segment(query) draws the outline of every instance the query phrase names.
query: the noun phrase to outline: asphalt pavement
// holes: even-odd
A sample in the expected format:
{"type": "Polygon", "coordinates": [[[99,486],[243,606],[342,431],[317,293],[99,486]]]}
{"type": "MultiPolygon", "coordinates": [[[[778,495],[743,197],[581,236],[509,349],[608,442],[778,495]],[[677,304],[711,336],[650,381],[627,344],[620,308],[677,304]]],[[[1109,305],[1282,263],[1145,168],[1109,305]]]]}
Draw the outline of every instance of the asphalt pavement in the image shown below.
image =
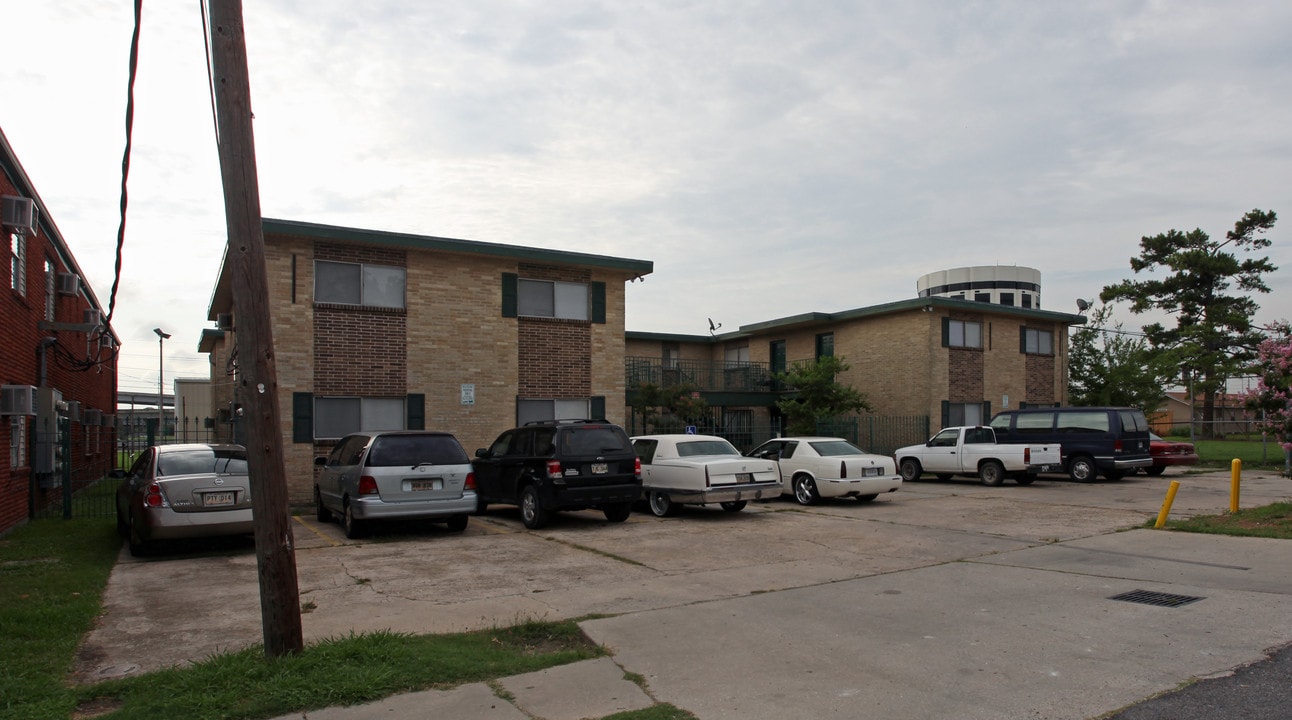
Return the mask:
{"type": "MultiPolygon", "coordinates": [[[[297,561],[307,641],[356,631],[445,632],[509,624],[518,620],[602,616],[579,625],[612,656],[485,684],[396,696],[371,705],[311,710],[285,719],[364,720],[368,718],[598,718],[664,701],[704,718],[1043,718],[1047,720],[1292,717],[1286,646],[1292,642],[1292,546],[1285,541],[1190,534],[1143,528],[1157,514],[1170,479],[1182,482],[1171,516],[1220,512],[1228,508],[1229,473],[1171,475],[1082,485],[1057,478],[991,488],[964,481],[911,483],[869,505],[842,500],[805,508],[787,500],[751,504],[742,514],[696,507],[666,520],[637,514],[624,524],[609,524],[596,513],[566,513],[541,532],[526,531],[512,508],[492,509],[459,535],[429,528],[355,542],[305,516],[296,518],[297,561]]],[[[105,592],[105,616],[82,647],[77,676],[84,681],[152,670],[260,642],[255,556],[244,551],[135,559],[123,554],[105,592]]],[[[1292,482],[1272,473],[1246,473],[1241,489],[1244,508],[1290,498],[1292,482]]]]}

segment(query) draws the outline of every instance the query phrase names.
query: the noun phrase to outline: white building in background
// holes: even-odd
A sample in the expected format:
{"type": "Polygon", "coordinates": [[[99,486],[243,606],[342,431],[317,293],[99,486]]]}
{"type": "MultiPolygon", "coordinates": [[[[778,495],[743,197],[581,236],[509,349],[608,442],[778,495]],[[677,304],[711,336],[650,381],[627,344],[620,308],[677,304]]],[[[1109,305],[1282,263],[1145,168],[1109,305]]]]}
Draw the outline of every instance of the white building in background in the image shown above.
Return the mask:
{"type": "Polygon", "coordinates": [[[1037,269],[1025,267],[992,265],[964,267],[928,273],[917,280],[918,297],[942,297],[1030,309],[1040,309],[1041,274],[1037,269]]]}
{"type": "Polygon", "coordinates": [[[174,382],[175,402],[174,410],[175,422],[175,432],[177,440],[190,442],[205,441],[210,434],[213,423],[214,412],[212,402],[211,381],[207,378],[176,378],[174,382]]]}

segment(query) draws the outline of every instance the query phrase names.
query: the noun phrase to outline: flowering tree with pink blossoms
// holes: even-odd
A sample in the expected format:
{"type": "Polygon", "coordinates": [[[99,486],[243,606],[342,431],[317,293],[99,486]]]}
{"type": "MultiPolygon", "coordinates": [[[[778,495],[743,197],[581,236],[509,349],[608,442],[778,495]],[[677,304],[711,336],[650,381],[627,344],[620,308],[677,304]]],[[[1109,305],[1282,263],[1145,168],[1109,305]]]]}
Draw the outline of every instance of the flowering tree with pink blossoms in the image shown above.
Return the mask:
{"type": "Polygon", "coordinates": [[[1257,387],[1247,393],[1247,406],[1259,412],[1258,423],[1266,432],[1274,433],[1284,450],[1286,463],[1292,466],[1292,326],[1286,321],[1281,321],[1268,328],[1269,337],[1259,345],[1255,369],[1260,377],[1257,387]]]}

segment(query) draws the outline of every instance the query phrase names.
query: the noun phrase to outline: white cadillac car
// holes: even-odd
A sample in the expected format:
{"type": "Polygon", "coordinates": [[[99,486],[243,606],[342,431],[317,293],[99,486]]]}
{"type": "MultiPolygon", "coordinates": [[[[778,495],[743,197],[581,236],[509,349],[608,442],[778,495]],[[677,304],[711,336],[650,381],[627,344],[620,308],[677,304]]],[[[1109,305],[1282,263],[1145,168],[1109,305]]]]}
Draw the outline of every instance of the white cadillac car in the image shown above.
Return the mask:
{"type": "Polygon", "coordinates": [[[775,464],[768,460],[745,457],[725,439],[716,436],[681,434],[637,436],[630,439],[641,462],[643,492],[654,515],[661,517],[673,514],[680,504],[720,504],[723,510],[734,512],[742,510],[750,499],[766,499],[780,496],[781,487],[775,464]]]}
{"type": "Polygon", "coordinates": [[[879,494],[897,491],[903,482],[892,457],[868,453],[842,438],[824,437],[789,437],[769,440],[748,453],[750,457],[774,461],[778,466],[778,473],[784,493],[791,494],[803,505],[813,505],[823,498],[852,497],[863,503],[873,501],[879,494]]]}

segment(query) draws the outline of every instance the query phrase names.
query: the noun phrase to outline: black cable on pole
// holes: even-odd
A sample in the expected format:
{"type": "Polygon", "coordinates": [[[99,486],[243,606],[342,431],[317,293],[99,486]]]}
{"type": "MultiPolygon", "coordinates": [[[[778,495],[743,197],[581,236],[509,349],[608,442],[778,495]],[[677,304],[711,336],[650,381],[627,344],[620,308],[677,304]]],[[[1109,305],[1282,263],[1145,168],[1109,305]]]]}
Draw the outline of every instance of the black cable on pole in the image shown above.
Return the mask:
{"type": "Polygon", "coordinates": [[[126,113],[126,141],[122,163],[120,210],[120,221],[117,237],[114,280],[111,291],[107,317],[104,323],[110,325],[114,314],[117,295],[121,279],[128,199],[127,184],[132,144],[134,101],[134,87],[137,74],[139,40],[141,26],[142,0],[134,0],[134,24],[129,61],[128,87],[126,113]]]}

